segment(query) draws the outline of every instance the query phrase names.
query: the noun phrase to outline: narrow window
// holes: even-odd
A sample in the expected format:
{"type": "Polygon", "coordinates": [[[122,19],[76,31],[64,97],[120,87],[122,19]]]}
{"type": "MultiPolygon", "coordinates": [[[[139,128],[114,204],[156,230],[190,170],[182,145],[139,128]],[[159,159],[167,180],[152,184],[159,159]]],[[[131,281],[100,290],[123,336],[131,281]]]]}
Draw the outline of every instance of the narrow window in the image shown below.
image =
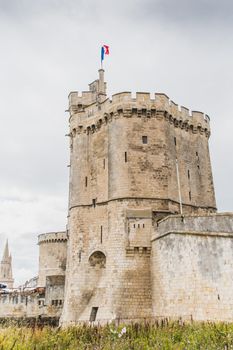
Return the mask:
{"type": "Polygon", "coordinates": [[[79,260],[79,264],[81,262],[81,258],[82,252],[80,249],[78,254],[79,260]]]}
{"type": "Polygon", "coordinates": [[[87,187],[88,181],[87,177],[85,177],[85,187],[87,187]]]}
{"type": "Polygon", "coordinates": [[[190,179],[190,171],[188,169],[188,179],[190,179]]]}
{"type": "Polygon", "coordinates": [[[176,137],[174,137],[174,143],[176,147],[176,137]]]}
{"type": "Polygon", "coordinates": [[[92,199],[92,203],[95,209],[96,205],[96,199],[92,199]]]}
{"type": "Polygon", "coordinates": [[[103,167],[105,170],[105,159],[103,159],[103,167]]]}
{"type": "Polygon", "coordinates": [[[96,319],[98,308],[99,307],[92,307],[90,317],[89,321],[90,319],[90,322],[94,322],[96,319]]]}
{"type": "Polygon", "coordinates": [[[134,223],[134,227],[135,229],[135,225],[134,223]]]}
{"type": "Polygon", "coordinates": [[[189,198],[191,202],[191,191],[189,191],[189,198]]]}
{"type": "Polygon", "coordinates": [[[127,152],[125,152],[125,162],[127,162],[127,152]]]}
{"type": "Polygon", "coordinates": [[[145,224],[143,222],[143,228],[145,228],[145,224]]]}
{"type": "Polygon", "coordinates": [[[198,152],[196,152],[196,156],[198,157],[198,152]]]}
{"type": "Polygon", "coordinates": [[[147,136],[142,136],[142,142],[143,144],[147,144],[148,143],[148,139],[147,136]]]}
{"type": "Polygon", "coordinates": [[[100,242],[102,245],[103,241],[103,228],[101,224],[101,229],[100,242]]]}

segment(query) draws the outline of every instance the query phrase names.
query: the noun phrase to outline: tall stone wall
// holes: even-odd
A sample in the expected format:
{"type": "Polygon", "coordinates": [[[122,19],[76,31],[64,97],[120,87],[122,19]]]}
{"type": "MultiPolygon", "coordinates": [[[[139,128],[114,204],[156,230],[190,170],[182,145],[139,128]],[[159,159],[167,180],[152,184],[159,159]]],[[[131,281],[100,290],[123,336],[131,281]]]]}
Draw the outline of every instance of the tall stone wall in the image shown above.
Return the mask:
{"type": "MultiPolygon", "coordinates": [[[[65,303],[62,320],[63,324],[90,319],[92,308],[98,307],[98,320],[106,321],[114,319],[133,319],[147,317],[151,314],[152,307],[151,301],[150,266],[149,262],[150,254],[150,239],[145,243],[140,242],[140,250],[138,245],[135,251],[133,239],[129,238],[126,222],[126,211],[127,203],[119,201],[114,201],[104,205],[100,205],[74,209],[70,212],[70,232],[76,232],[70,236],[69,244],[70,246],[66,277],[66,282],[65,303]],[[133,244],[129,245],[132,240],[133,244]],[[145,249],[142,248],[144,243],[145,249]]],[[[149,221],[148,227],[143,229],[149,231],[151,226],[151,218],[141,218],[140,224],[142,228],[142,221],[149,221]]]]}
{"type": "Polygon", "coordinates": [[[180,216],[168,217],[160,222],[154,233],[154,237],[152,241],[152,255],[151,259],[153,307],[153,316],[176,318],[182,317],[183,318],[198,320],[223,321],[233,321],[233,302],[232,298],[233,282],[232,278],[233,270],[233,214],[215,214],[206,216],[180,216]]]}

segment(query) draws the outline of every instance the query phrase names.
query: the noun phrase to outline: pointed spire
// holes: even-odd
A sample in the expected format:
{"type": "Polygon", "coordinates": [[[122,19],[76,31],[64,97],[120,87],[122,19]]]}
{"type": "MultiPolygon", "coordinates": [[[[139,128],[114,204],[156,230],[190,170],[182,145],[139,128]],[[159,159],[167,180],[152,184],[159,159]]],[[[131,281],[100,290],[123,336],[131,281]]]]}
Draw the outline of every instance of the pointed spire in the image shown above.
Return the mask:
{"type": "Polygon", "coordinates": [[[5,245],[5,247],[3,255],[2,261],[5,261],[9,259],[9,251],[8,242],[8,238],[5,245]]]}
{"type": "Polygon", "coordinates": [[[12,259],[11,255],[9,251],[8,241],[7,239],[5,246],[3,254],[2,260],[0,263],[0,283],[3,283],[7,284],[8,288],[13,288],[14,278],[13,280],[12,271],[12,259]]]}

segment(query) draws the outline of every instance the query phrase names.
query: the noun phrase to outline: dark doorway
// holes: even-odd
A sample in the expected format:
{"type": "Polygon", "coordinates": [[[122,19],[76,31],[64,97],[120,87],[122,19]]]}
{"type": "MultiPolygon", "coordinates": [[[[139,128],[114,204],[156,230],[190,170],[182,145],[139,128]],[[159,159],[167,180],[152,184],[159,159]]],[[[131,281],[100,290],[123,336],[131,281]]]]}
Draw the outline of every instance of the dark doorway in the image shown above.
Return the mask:
{"type": "Polygon", "coordinates": [[[92,307],[92,308],[90,316],[90,322],[94,322],[96,320],[97,310],[98,312],[98,307],[92,307]]]}

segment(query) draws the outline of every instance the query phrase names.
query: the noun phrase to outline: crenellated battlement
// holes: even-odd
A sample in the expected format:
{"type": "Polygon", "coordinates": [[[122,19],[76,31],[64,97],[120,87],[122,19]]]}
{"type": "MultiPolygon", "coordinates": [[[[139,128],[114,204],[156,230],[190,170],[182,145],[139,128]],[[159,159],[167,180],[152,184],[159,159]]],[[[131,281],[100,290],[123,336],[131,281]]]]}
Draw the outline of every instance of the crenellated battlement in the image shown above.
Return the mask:
{"type": "Polygon", "coordinates": [[[114,118],[121,116],[129,118],[133,117],[164,118],[176,127],[195,133],[205,134],[208,138],[210,134],[209,117],[204,113],[196,111],[191,111],[187,108],[179,105],[173,101],[165,93],[156,93],[152,94],[147,92],[138,92],[134,95],[131,91],[120,92],[113,95],[111,99],[107,98],[106,91],[106,84],[104,81],[104,69],[99,69],[99,78],[89,85],[89,91],[84,91],[80,94],[76,91],[69,93],[69,107],[71,127],[71,132],[70,136],[74,136],[78,133],[83,132],[89,134],[98,131],[100,127],[108,123],[114,118]]]}
{"type": "Polygon", "coordinates": [[[70,100],[72,104],[70,107],[71,119],[70,118],[72,136],[76,136],[74,134],[83,132],[88,134],[96,132],[103,126],[112,121],[113,118],[125,117],[130,118],[141,117],[162,119],[160,118],[165,118],[170,124],[190,132],[203,134],[208,138],[210,135],[209,117],[203,113],[198,111],[191,111],[187,108],[183,106],[180,106],[173,101],[166,95],[162,93],[155,93],[152,97],[150,93],[142,92],[137,92],[134,98],[131,92],[126,92],[115,93],[111,99],[106,99],[101,103],[90,103],[89,105],[85,105],[86,101],[88,101],[89,96],[87,92],[83,92],[82,96],[70,95],[70,100]],[[74,107],[73,103],[77,104],[74,107]]]}
{"type": "Polygon", "coordinates": [[[69,108],[70,113],[76,113],[81,110],[90,105],[97,102],[96,96],[95,92],[91,91],[85,91],[81,92],[81,94],[77,91],[72,91],[74,92],[70,92],[69,97],[68,95],[70,110],[69,108]]]}
{"type": "Polygon", "coordinates": [[[90,84],[89,85],[89,91],[83,91],[80,95],[78,91],[74,91],[70,93],[68,97],[69,101],[69,111],[71,115],[81,111],[87,107],[93,104],[98,104],[102,102],[106,99],[106,84],[104,81],[104,70],[100,68],[99,73],[99,79],[96,80],[90,84]]]}
{"type": "Polygon", "coordinates": [[[67,236],[67,232],[65,231],[61,231],[63,232],[53,232],[40,234],[38,237],[38,245],[40,245],[42,243],[47,243],[62,242],[66,242],[68,237],[67,236]]]}
{"type": "Polygon", "coordinates": [[[145,92],[136,92],[136,97],[133,97],[131,92],[122,92],[113,95],[111,102],[113,106],[120,105],[124,108],[125,107],[132,107],[136,105],[139,109],[147,108],[148,109],[155,109],[158,111],[164,111],[173,116],[173,118],[180,119],[184,120],[192,118],[192,122],[203,123],[201,122],[208,123],[210,118],[205,114],[201,112],[192,111],[185,107],[179,105],[170,99],[166,94],[162,93],[156,93],[152,94],[145,92]]]}
{"type": "Polygon", "coordinates": [[[81,93],[74,91],[69,94],[69,101],[70,123],[71,131],[70,136],[74,137],[76,134],[83,133],[90,134],[98,131],[103,126],[112,121],[113,118],[125,117],[130,118],[141,117],[162,119],[160,118],[165,118],[170,124],[190,132],[203,134],[208,138],[210,134],[209,117],[204,113],[197,111],[192,111],[185,107],[179,105],[173,101],[165,93],[157,93],[151,94],[147,92],[138,92],[134,95],[129,91],[122,92],[114,94],[111,99],[107,98],[106,93],[106,84],[104,81],[104,72],[101,68],[99,71],[99,78],[89,85],[89,91],[84,91],[81,93]]]}

